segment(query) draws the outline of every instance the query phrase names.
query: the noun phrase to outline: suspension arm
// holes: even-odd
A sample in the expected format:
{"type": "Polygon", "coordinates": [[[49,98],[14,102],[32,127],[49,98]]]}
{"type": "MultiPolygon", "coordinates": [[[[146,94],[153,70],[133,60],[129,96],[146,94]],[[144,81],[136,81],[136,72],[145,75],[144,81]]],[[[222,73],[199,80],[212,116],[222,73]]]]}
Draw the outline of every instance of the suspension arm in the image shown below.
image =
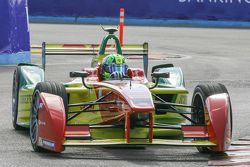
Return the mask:
{"type": "Polygon", "coordinates": [[[93,105],[108,104],[116,104],[119,102],[115,101],[108,101],[94,102],[96,101],[92,102],[80,103],[73,104],[69,104],[68,107],[85,106],[88,105],[93,105]]]}
{"type": "MultiPolygon", "coordinates": [[[[109,92],[109,93],[101,97],[94,102],[100,102],[107,97],[113,93],[114,92],[109,92]]],[[[79,112],[75,114],[69,118],[67,118],[67,122],[71,120],[83,112],[79,112]]],[[[86,110],[93,106],[94,104],[95,103],[88,105],[85,107],[84,106],[84,110],[83,108],[82,111],[86,110]]]]}

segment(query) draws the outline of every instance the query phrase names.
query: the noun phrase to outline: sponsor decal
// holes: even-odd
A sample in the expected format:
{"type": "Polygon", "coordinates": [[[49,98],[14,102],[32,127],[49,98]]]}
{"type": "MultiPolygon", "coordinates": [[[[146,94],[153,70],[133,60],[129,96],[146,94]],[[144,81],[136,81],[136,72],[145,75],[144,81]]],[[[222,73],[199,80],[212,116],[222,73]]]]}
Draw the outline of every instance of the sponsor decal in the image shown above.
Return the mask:
{"type": "Polygon", "coordinates": [[[46,122],[40,120],[39,119],[38,124],[41,125],[45,126],[46,124],[46,122]]]}
{"type": "Polygon", "coordinates": [[[41,145],[44,147],[51,149],[53,149],[54,151],[55,147],[55,142],[50,140],[41,138],[40,142],[41,140],[41,145]]]}
{"type": "Polygon", "coordinates": [[[39,103],[39,109],[42,109],[44,105],[43,103],[39,103]]]}
{"type": "Polygon", "coordinates": [[[31,103],[32,99],[32,96],[28,95],[21,95],[20,98],[20,103],[31,103]]]}
{"type": "Polygon", "coordinates": [[[102,89],[99,89],[98,92],[98,98],[102,97],[103,96],[103,92],[102,89]]]}

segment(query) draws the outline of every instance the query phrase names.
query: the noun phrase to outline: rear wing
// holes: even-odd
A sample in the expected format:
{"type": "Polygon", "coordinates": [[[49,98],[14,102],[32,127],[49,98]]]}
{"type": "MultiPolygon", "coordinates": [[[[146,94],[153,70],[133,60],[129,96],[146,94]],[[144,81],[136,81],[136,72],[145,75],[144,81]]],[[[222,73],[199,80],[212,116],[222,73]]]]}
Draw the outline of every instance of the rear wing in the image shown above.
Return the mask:
{"type": "MultiPolygon", "coordinates": [[[[46,56],[49,55],[89,55],[94,56],[91,66],[93,67],[99,62],[107,55],[112,53],[116,53],[116,47],[114,44],[110,45],[107,45],[105,50],[105,54],[103,54],[100,50],[101,45],[99,44],[48,44],[44,42],[42,44],[42,66],[45,71],[46,61],[46,56]]],[[[121,47],[123,56],[128,56],[126,57],[133,56],[142,56],[143,58],[143,66],[145,75],[147,76],[148,70],[148,43],[145,43],[141,44],[125,44],[121,47]]]]}

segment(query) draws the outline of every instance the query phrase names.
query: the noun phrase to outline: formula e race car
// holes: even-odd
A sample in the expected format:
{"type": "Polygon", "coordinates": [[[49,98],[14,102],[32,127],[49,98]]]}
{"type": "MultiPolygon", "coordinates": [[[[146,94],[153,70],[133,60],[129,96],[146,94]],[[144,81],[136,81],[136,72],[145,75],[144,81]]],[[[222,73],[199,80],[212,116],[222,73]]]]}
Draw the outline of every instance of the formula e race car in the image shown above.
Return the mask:
{"type": "Polygon", "coordinates": [[[109,33],[104,38],[101,45],[88,44],[82,45],[65,44],[63,45],[42,43],[42,67],[31,64],[19,64],[15,70],[13,79],[12,118],[14,129],[30,128],[30,139],[34,150],[39,152],[45,150],[55,152],[63,152],[66,146],[115,145],[161,145],[184,146],[195,146],[202,153],[225,152],[231,143],[232,133],[232,114],[230,98],[226,87],[221,84],[199,84],[194,90],[191,105],[187,105],[187,96],[188,92],[185,88],[184,78],[181,69],[170,64],[163,64],[152,67],[151,82],[146,78],[148,71],[148,44],[125,44],[121,46],[119,40],[114,34],[117,30],[116,28],[104,28],[109,33]],[[62,84],[51,81],[44,81],[44,73],[47,55],[93,55],[92,68],[87,68],[81,71],[70,72],[70,77],[74,79],[70,82],[62,84]],[[126,75],[118,75],[105,80],[101,77],[103,70],[101,63],[111,52],[127,57],[134,55],[143,56],[144,69],[136,68],[126,68],[126,75]],[[115,44],[106,44],[111,39],[115,40],[115,44]]]}

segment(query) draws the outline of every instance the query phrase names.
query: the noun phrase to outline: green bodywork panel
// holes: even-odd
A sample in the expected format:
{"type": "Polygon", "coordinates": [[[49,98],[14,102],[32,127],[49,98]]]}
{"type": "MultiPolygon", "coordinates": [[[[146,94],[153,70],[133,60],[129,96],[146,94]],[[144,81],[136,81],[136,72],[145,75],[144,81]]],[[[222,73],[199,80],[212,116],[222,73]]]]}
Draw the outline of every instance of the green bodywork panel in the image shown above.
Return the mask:
{"type": "Polygon", "coordinates": [[[30,112],[32,99],[33,92],[35,87],[38,82],[44,81],[44,73],[43,69],[38,66],[32,65],[24,65],[26,66],[21,66],[21,74],[19,80],[19,90],[18,111],[17,124],[21,126],[28,127],[29,127],[30,116],[30,112]]]}
{"type": "Polygon", "coordinates": [[[32,97],[33,92],[34,88],[32,89],[20,89],[19,92],[18,110],[18,115],[17,124],[21,125],[22,126],[29,127],[30,117],[30,113],[32,97]]]}
{"type": "Polygon", "coordinates": [[[118,38],[116,38],[118,37],[112,34],[110,34],[104,37],[99,51],[99,55],[104,55],[105,53],[106,48],[108,41],[112,39],[114,40],[116,45],[114,46],[116,46],[117,54],[118,54],[122,55],[122,51],[120,43],[118,38]]]}

